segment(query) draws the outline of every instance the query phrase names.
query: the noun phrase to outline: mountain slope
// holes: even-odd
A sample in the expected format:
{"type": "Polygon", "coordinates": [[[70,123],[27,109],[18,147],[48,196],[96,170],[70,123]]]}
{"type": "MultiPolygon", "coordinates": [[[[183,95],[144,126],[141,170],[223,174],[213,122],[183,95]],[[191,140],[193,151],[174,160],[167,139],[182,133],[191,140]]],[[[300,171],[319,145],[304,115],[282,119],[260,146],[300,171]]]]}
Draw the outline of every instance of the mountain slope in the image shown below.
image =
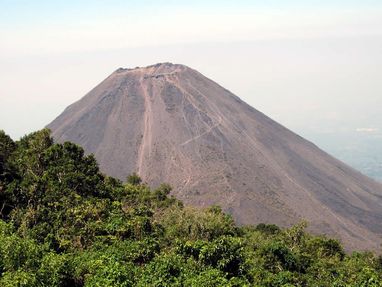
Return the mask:
{"type": "Polygon", "coordinates": [[[82,145],[88,153],[94,153],[100,164],[101,171],[122,179],[136,170],[145,181],[154,186],[166,181],[174,187],[174,194],[187,203],[200,206],[219,204],[241,224],[268,222],[286,226],[304,219],[308,220],[312,231],[339,236],[349,249],[379,248],[382,229],[382,186],[330,156],[312,144],[280,125],[245,103],[228,91],[191,68],[165,63],[142,68],[117,70],[80,100],[70,106],[48,126],[57,142],[69,140],[82,145]]]}

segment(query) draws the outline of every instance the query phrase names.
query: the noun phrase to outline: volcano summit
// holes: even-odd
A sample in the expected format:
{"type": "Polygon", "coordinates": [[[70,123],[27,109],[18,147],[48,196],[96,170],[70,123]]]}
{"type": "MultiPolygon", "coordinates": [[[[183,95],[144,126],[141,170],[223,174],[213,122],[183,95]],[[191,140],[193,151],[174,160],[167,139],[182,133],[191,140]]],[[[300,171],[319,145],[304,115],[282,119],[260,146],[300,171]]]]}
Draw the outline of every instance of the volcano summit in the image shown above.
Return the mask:
{"type": "Polygon", "coordinates": [[[100,165],[101,170],[107,174],[124,180],[129,173],[136,172],[152,187],[165,181],[174,187],[173,194],[186,203],[198,206],[217,204],[232,215],[240,224],[273,223],[283,226],[288,226],[304,219],[308,220],[311,231],[339,237],[349,249],[377,249],[381,243],[382,223],[382,185],[365,176],[327,154],[311,143],[272,120],[208,78],[187,66],[165,63],[142,68],[128,69],[118,69],[81,99],[70,106],[48,126],[57,142],[71,141],[82,145],[87,153],[94,153],[100,165]]]}

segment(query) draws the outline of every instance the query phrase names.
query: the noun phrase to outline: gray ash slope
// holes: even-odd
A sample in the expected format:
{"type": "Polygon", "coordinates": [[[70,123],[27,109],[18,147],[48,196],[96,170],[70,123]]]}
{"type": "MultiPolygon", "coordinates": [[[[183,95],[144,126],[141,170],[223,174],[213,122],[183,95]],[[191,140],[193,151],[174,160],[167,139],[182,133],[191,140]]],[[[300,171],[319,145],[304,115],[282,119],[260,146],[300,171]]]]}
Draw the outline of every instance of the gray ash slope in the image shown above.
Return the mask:
{"type": "Polygon", "coordinates": [[[381,243],[382,223],[382,185],[365,176],[327,154],[308,141],[295,134],[245,103],[230,92],[191,68],[181,65],[165,63],[142,68],[128,69],[118,69],[81,99],[70,106],[48,126],[57,142],[71,141],[82,145],[87,153],[94,153],[103,172],[123,180],[132,172],[138,172],[146,182],[153,186],[165,181],[174,187],[174,195],[188,204],[199,206],[219,204],[241,224],[253,224],[264,222],[287,226],[305,219],[309,222],[311,231],[339,237],[349,249],[377,249],[381,243]]]}

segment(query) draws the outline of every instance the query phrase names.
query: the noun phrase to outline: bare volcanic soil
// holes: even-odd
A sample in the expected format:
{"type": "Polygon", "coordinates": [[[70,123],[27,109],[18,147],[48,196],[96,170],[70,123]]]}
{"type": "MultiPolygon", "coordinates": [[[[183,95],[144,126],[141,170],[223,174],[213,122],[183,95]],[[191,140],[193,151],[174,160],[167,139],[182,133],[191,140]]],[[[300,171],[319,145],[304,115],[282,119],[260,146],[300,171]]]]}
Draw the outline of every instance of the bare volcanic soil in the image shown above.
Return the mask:
{"type": "Polygon", "coordinates": [[[219,204],[241,224],[272,223],[287,227],[304,219],[309,222],[310,230],[316,233],[323,233],[340,238],[348,249],[378,249],[381,242],[382,224],[382,185],[365,176],[327,154],[311,143],[272,120],[205,76],[187,66],[164,63],[143,68],[127,69],[118,69],[81,99],[70,106],[48,126],[57,142],[71,141],[82,145],[87,153],[94,153],[103,172],[123,180],[133,172],[137,172],[149,184],[154,187],[163,182],[173,185],[175,196],[189,204],[200,206],[219,204]]]}

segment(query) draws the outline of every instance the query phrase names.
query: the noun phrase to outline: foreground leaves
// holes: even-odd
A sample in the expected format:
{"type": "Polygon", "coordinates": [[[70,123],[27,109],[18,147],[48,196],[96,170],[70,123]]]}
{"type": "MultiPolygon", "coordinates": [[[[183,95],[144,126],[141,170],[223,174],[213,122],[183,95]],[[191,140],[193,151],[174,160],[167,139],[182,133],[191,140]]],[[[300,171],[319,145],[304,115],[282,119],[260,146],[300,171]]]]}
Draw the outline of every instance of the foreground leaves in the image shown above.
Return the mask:
{"type": "Polygon", "coordinates": [[[54,144],[47,129],[26,136],[15,143],[4,132],[0,133],[0,286],[191,286],[382,286],[382,258],[367,252],[347,255],[338,241],[322,237],[312,236],[305,232],[306,223],[302,222],[288,229],[281,229],[274,225],[260,224],[256,227],[237,227],[231,217],[215,206],[203,210],[185,206],[170,195],[171,188],[166,183],[153,190],[146,186],[136,173],[130,176],[126,184],[100,173],[93,155],[85,155],[82,148],[72,143],[54,144]]]}

